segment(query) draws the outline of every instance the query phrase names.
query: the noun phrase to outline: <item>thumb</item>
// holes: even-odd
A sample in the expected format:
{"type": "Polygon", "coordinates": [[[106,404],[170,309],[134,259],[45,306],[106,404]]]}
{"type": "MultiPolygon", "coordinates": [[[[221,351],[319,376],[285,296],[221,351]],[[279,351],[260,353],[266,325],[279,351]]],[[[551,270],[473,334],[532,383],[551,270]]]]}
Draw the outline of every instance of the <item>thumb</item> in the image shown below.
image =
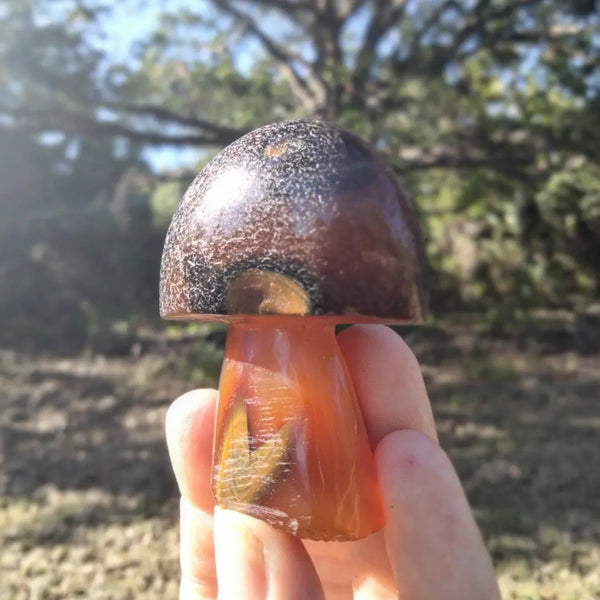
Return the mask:
{"type": "Polygon", "coordinates": [[[384,535],[389,558],[402,600],[430,600],[438,597],[447,600],[494,600],[500,598],[492,564],[453,466],[444,451],[432,440],[420,432],[409,430],[391,432],[379,443],[375,455],[387,519],[384,535]]]}

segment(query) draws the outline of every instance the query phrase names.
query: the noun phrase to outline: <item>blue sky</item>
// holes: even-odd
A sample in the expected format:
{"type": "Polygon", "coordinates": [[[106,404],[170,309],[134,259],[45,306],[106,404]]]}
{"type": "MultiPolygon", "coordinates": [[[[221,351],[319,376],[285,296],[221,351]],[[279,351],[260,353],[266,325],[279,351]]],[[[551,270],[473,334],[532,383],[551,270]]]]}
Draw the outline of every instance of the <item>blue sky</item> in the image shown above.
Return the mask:
{"type": "MultiPolygon", "coordinates": [[[[105,35],[95,40],[95,44],[113,60],[130,62],[134,60],[132,51],[136,43],[142,40],[157,27],[160,15],[166,11],[174,13],[187,8],[199,14],[207,14],[210,9],[205,0],[135,0],[114,4],[102,19],[101,28],[105,35]]],[[[156,170],[171,170],[183,167],[193,167],[203,156],[203,151],[196,148],[179,148],[158,147],[145,150],[145,156],[156,170]]],[[[258,42],[243,41],[233,49],[236,66],[242,72],[249,70],[261,48],[258,42]]],[[[267,24],[262,18],[261,25],[267,32],[276,32],[280,36],[285,36],[286,28],[289,29],[289,22],[273,14],[267,24]]],[[[357,15],[351,26],[353,35],[359,35],[367,20],[366,13],[357,15]]],[[[307,45],[307,52],[311,49],[307,45]]]]}
{"type": "MultiPolygon", "coordinates": [[[[104,35],[95,39],[95,44],[110,57],[111,62],[116,61],[130,62],[135,60],[133,50],[137,42],[145,39],[149,33],[157,27],[160,15],[167,11],[174,13],[186,8],[204,16],[210,10],[209,3],[204,0],[127,0],[120,3],[114,3],[102,20],[101,27],[104,35]]],[[[203,157],[203,152],[196,148],[181,148],[157,147],[146,150],[147,158],[156,170],[170,170],[182,167],[192,167],[203,157]]],[[[260,50],[260,45],[256,42],[251,43],[243,42],[232,48],[237,67],[242,71],[249,69],[260,50]]],[[[285,37],[290,24],[280,17],[268,16],[268,23],[262,18],[260,25],[268,33],[276,32],[280,39],[285,37]]],[[[354,20],[346,32],[354,39],[360,38],[367,20],[367,13],[363,11],[354,20]]],[[[522,76],[534,73],[539,53],[529,51],[517,73],[522,76]]],[[[385,53],[393,46],[393,35],[382,44],[380,50],[385,53]]],[[[504,78],[514,77],[515,73],[509,70],[504,74],[504,78]]],[[[409,7],[414,7],[418,3],[409,1],[409,7]]]]}
{"type": "MultiPolygon", "coordinates": [[[[108,54],[113,60],[128,62],[133,60],[132,50],[136,43],[142,40],[157,27],[160,14],[166,11],[175,12],[183,8],[188,8],[192,7],[196,10],[202,10],[205,4],[202,0],[193,2],[186,0],[147,0],[143,1],[116,3],[103,19],[103,29],[106,36],[96,41],[98,47],[108,54]]],[[[203,156],[203,151],[196,148],[159,147],[145,149],[144,156],[156,171],[166,171],[182,168],[193,168],[203,156]]]]}

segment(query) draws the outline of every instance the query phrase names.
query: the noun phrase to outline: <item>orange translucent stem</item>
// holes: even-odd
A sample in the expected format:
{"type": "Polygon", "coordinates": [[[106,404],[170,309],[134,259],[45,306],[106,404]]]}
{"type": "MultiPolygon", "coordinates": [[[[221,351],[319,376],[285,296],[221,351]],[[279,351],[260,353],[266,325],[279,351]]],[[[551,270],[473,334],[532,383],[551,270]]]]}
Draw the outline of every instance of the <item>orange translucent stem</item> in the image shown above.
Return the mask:
{"type": "Polygon", "coordinates": [[[213,462],[213,492],[219,506],[255,516],[304,538],[327,540],[351,540],[361,538],[381,528],[384,519],[371,450],[354,390],[335,338],[335,325],[319,319],[266,317],[233,324],[228,331],[225,359],[221,376],[213,462]]]}

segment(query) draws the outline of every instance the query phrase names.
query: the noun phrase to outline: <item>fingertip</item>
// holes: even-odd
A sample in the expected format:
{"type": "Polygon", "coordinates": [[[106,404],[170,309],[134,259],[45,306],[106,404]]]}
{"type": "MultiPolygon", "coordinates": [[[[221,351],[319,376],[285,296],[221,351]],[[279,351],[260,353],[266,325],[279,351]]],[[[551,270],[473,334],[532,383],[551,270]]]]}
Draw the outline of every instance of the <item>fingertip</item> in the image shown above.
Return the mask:
{"type": "Polygon", "coordinates": [[[406,430],[391,433],[382,439],[375,452],[375,458],[386,514],[385,539],[396,580],[403,588],[403,596],[415,599],[438,597],[466,600],[473,598],[497,598],[497,586],[492,564],[457,474],[448,456],[438,444],[421,432],[406,430]]]}
{"type": "Polygon", "coordinates": [[[172,465],[181,493],[191,504],[207,512],[212,513],[214,502],[210,487],[212,454],[212,446],[217,394],[216,390],[204,389],[189,392],[176,399],[168,410],[165,422],[167,444],[172,465]]]}
{"type": "Polygon", "coordinates": [[[197,389],[185,393],[172,402],[167,411],[165,423],[165,428],[168,436],[171,432],[178,433],[187,430],[198,413],[210,409],[216,403],[217,391],[212,389],[197,389]]]}
{"type": "Polygon", "coordinates": [[[388,326],[380,324],[357,324],[343,329],[337,336],[338,341],[343,351],[347,349],[353,351],[357,350],[362,351],[365,345],[371,347],[379,347],[383,346],[393,348],[394,352],[401,352],[408,360],[412,360],[416,364],[418,364],[413,352],[400,335],[399,335],[388,326]]]}
{"type": "Polygon", "coordinates": [[[337,336],[338,342],[343,353],[364,358],[366,352],[375,352],[379,355],[386,355],[390,357],[395,357],[409,369],[420,371],[418,360],[410,347],[401,336],[388,326],[380,324],[359,324],[343,329],[337,336]]]}
{"type": "Polygon", "coordinates": [[[437,441],[437,436],[432,411],[419,364],[413,352],[400,336],[388,327],[381,325],[356,325],[343,330],[338,336],[338,344],[343,355],[355,387],[371,443],[372,447],[376,447],[383,437],[393,431],[400,429],[413,429],[422,432],[437,441]]]}

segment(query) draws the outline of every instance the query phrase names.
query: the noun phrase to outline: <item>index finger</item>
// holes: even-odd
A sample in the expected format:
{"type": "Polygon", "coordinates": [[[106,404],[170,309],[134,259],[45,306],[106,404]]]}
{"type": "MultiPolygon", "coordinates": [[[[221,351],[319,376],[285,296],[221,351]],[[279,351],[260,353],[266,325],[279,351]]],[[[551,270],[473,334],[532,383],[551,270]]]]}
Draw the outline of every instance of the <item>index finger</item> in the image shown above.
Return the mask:
{"type": "Polygon", "coordinates": [[[339,334],[337,339],[356,390],[371,444],[374,449],[388,433],[398,430],[408,429],[420,431],[437,442],[437,435],[432,410],[419,365],[416,357],[402,338],[385,325],[358,325],[346,329],[339,334]]]}

